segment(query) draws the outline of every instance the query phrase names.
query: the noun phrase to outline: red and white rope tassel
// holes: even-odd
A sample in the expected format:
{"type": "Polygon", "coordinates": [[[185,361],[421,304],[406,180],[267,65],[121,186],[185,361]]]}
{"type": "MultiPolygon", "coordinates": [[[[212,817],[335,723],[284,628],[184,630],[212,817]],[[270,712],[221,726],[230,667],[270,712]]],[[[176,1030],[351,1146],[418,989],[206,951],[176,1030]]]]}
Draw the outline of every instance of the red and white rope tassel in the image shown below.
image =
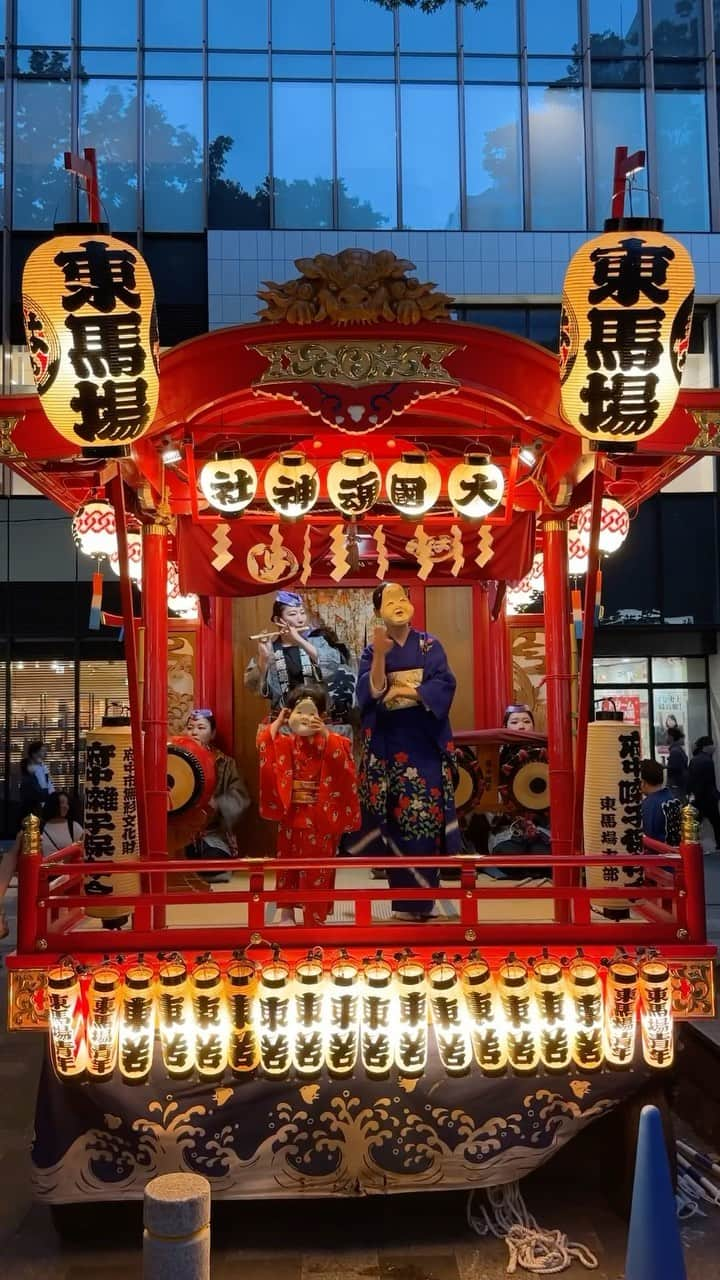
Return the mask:
{"type": "Polygon", "coordinates": [[[589,1270],[598,1268],[598,1259],[586,1246],[569,1240],[560,1230],[550,1230],[539,1226],[527,1208],[518,1181],[504,1185],[470,1192],[467,1203],[467,1224],[480,1236],[491,1236],[505,1241],[509,1252],[507,1275],[515,1274],[519,1268],[535,1275],[553,1275],[566,1271],[575,1260],[589,1270]],[[481,1198],[475,1207],[476,1196],[481,1198]]]}

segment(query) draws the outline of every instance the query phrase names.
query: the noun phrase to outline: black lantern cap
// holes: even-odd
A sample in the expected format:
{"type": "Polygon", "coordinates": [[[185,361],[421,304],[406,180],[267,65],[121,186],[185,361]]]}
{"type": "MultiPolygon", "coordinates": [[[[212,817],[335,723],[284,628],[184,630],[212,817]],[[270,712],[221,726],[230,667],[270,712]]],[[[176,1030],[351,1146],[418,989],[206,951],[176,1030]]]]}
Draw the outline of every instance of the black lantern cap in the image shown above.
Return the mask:
{"type": "Polygon", "coordinates": [[[619,218],[609,218],[604,221],[604,232],[623,231],[653,231],[662,232],[664,228],[664,220],[660,218],[628,216],[619,218]]]}
{"type": "Polygon", "coordinates": [[[53,229],[56,235],[111,235],[109,222],[74,222],[54,222],[53,229]]]}

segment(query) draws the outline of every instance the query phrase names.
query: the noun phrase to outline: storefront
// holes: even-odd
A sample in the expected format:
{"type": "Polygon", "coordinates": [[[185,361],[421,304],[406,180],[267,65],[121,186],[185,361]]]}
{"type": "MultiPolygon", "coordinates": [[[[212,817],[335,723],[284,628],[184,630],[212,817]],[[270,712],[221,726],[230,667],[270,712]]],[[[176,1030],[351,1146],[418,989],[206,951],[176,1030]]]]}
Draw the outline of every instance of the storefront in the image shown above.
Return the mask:
{"type": "Polygon", "coordinates": [[[640,724],[643,756],[653,756],[663,763],[669,753],[666,738],[668,728],[675,725],[684,731],[688,746],[701,735],[710,732],[710,702],[707,656],[637,657],[598,657],[593,664],[594,687],[594,702],[604,709],[612,709],[613,704],[624,713],[626,719],[640,724]]]}

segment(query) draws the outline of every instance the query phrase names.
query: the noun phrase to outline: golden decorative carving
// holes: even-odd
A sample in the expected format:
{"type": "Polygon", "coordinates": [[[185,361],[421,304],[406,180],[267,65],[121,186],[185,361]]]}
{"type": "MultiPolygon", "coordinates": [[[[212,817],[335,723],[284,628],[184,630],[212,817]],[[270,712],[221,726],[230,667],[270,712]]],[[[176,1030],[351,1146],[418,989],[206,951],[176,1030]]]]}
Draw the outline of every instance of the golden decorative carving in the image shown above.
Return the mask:
{"type": "Polygon", "coordinates": [[[411,326],[421,321],[447,318],[447,307],[454,301],[449,295],[435,291],[435,284],[406,275],[416,266],[411,261],[398,258],[391,250],[346,249],[335,255],[325,254],[294,260],[301,277],[280,284],[264,280],[265,287],[256,296],[267,305],[258,314],[260,319],[302,325],[325,321],[336,324],[373,324],[383,320],[411,326]]]}
{"type": "Polygon", "coordinates": [[[699,959],[701,960],[669,961],[671,977],[672,1007],[673,1016],[677,1019],[711,1018],[715,1016],[714,969],[712,959],[699,959]]]}
{"type": "Polygon", "coordinates": [[[691,415],[698,429],[695,437],[688,447],[688,452],[694,452],[715,453],[720,452],[720,416],[716,411],[700,410],[691,410],[691,415]]]}
{"type": "Polygon", "coordinates": [[[48,1026],[48,1014],[46,1001],[47,975],[44,969],[30,969],[26,970],[12,970],[9,974],[9,992],[7,1021],[8,1031],[24,1030],[42,1030],[48,1026]]]}
{"type": "Polygon", "coordinates": [[[681,838],[684,843],[698,843],[700,840],[700,815],[698,811],[689,801],[681,810],[681,838]]]}
{"type": "Polygon", "coordinates": [[[552,532],[566,532],[568,528],[568,522],[564,519],[550,519],[543,522],[542,527],[543,531],[552,532]]]}
{"type": "Polygon", "coordinates": [[[22,856],[42,856],[41,829],[40,819],[35,814],[31,814],[26,817],[23,827],[22,856]]]}
{"type": "Polygon", "coordinates": [[[454,345],[443,343],[418,343],[400,340],[391,342],[366,340],[359,340],[349,344],[332,341],[320,342],[304,341],[258,345],[251,347],[269,361],[269,366],[256,385],[312,380],[352,386],[379,384],[390,382],[434,382],[456,387],[459,383],[443,366],[443,360],[457,349],[454,345]]]}
{"type": "Polygon", "coordinates": [[[10,459],[11,458],[26,458],[27,454],[18,449],[13,440],[12,435],[15,427],[21,419],[20,415],[16,416],[0,416],[0,458],[10,459]]]}

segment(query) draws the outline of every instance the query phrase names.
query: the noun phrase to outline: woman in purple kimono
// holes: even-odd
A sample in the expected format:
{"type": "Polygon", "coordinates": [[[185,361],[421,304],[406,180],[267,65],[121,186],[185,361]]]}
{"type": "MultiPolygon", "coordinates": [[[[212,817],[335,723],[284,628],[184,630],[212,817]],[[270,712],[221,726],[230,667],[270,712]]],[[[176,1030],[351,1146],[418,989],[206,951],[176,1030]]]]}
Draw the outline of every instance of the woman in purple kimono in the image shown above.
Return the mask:
{"type": "MultiPolygon", "coordinates": [[[[442,646],[435,637],[411,628],[413,607],[403,587],[388,583],[375,590],[372,601],[384,624],[375,628],[372,642],[361,655],[357,684],[357,700],[361,712],[364,738],[360,778],[360,795],[363,819],[362,831],[348,842],[348,852],[357,856],[392,854],[400,857],[456,854],[462,847],[456,812],[450,767],[451,731],[448,717],[457,684],[442,646]]],[[[438,887],[439,868],[397,868],[388,870],[389,884],[395,888],[438,887]]],[[[393,900],[393,913],[399,918],[426,919],[434,913],[432,900],[393,900]]]]}

